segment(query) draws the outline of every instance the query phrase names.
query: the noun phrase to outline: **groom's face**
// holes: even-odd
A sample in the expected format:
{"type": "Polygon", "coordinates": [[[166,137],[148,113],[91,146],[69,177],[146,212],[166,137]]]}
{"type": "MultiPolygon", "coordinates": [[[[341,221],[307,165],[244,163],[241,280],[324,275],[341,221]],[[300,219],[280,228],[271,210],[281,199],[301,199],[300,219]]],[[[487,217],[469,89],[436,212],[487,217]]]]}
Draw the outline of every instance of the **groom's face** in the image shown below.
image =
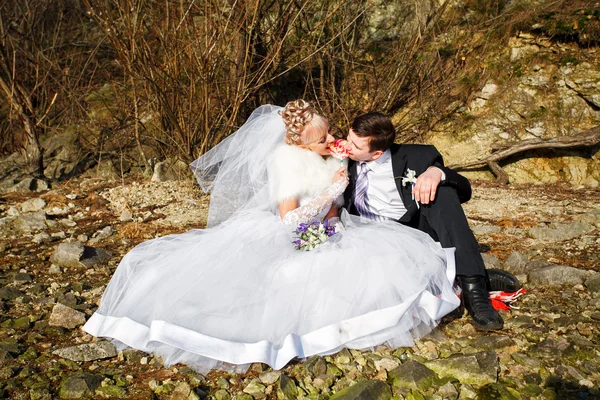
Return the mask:
{"type": "Polygon", "coordinates": [[[347,138],[348,143],[346,147],[349,154],[349,158],[355,161],[362,162],[367,162],[375,160],[381,156],[383,152],[378,150],[376,151],[371,151],[369,141],[370,141],[369,137],[363,137],[356,135],[352,129],[350,129],[347,138]]]}

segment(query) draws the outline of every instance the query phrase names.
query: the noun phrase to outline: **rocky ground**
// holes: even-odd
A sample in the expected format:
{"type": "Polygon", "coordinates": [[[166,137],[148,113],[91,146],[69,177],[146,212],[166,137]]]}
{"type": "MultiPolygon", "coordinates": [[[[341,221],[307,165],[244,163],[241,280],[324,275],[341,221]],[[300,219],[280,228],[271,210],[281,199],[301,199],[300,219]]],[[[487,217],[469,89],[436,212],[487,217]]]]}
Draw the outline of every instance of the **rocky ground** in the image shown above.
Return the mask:
{"type": "Polygon", "coordinates": [[[27,182],[0,196],[0,398],[23,399],[81,398],[176,399],[425,399],[600,399],[600,191],[562,185],[501,187],[488,183],[474,183],[474,198],[465,208],[488,266],[511,270],[525,283],[528,293],[518,300],[518,308],[504,313],[505,328],[500,332],[482,333],[475,330],[467,318],[457,313],[444,319],[439,328],[412,348],[389,349],[385,346],[363,351],[344,350],[334,355],[293,362],[279,372],[255,363],[244,375],[214,371],[204,376],[182,365],[165,368],[157,357],[132,350],[117,352],[111,344],[83,333],[80,327],[95,310],[105,287],[122,256],[136,244],[150,238],[204,226],[208,200],[193,182],[111,182],[89,179],[74,179],[48,189],[42,184],[27,182]]]}

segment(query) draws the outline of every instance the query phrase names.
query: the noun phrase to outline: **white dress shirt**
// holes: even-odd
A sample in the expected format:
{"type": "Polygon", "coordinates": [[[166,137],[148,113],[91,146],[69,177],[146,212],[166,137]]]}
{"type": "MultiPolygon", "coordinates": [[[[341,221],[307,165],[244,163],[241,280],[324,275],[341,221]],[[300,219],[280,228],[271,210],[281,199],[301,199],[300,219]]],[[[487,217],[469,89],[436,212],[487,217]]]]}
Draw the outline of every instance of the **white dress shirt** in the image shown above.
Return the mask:
{"type": "Polygon", "coordinates": [[[366,163],[368,183],[367,195],[369,210],[379,216],[396,220],[400,218],[406,213],[406,209],[397,189],[393,175],[391,153],[388,148],[378,159],[366,163]]]}

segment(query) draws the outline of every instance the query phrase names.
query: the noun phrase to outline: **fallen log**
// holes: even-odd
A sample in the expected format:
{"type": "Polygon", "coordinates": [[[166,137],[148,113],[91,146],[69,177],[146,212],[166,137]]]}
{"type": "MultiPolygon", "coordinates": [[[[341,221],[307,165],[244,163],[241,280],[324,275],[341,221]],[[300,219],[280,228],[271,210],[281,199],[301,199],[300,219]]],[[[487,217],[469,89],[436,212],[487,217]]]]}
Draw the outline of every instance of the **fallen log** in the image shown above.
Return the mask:
{"type": "Polygon", "coordinates": [[[451,165],[449,167],[458,171],[481,166],[487,165],[496,177],[497,182],[503,184],[507,184],[509,180],[508,174],[502,168],[498,162],[511,156],[531,150],[540,149],[549,149],[568,148],[591,147],[600,143],[600,125],[573,136],[564,136],[545,139],[529,139],[514,143],[508,143],[498,144],[493,146],[491,155],[481,160],[463,164],[451,165]]]}

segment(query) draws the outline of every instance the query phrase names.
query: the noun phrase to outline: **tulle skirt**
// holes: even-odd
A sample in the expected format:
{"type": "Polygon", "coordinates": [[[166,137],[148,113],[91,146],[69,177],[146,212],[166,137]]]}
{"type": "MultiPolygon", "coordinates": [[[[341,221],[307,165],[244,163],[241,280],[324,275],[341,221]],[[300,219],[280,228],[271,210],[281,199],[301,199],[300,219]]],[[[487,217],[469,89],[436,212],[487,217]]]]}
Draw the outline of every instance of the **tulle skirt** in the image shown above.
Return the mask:
{"type": "Polygon", "coordinates": [[[457,307],[459,301],[453,289],[454,265],[453,249],[443,249],[426,234],[394,222],[373,222],[345,215],[346,229],[312,251],[300,251],[293,248],[294,228],[283,224],[279,218],[267,212],[251,212],[213,228],[166,236],[142,243],[129,252],[121,262],[102,297],[100,307],[84,326],[84,330],[95,336],[109,338],[120,347],[130,347],[161,356],[166,364],[184,363],[201,372],[216,368],[242,371],[252,362],[263,362],[275,369],[283,368],[291,359],[334,353],[343,348],[366,348],[385,343],[392,347],[408,346],[431,330],[440,318],[457,307]]]}

